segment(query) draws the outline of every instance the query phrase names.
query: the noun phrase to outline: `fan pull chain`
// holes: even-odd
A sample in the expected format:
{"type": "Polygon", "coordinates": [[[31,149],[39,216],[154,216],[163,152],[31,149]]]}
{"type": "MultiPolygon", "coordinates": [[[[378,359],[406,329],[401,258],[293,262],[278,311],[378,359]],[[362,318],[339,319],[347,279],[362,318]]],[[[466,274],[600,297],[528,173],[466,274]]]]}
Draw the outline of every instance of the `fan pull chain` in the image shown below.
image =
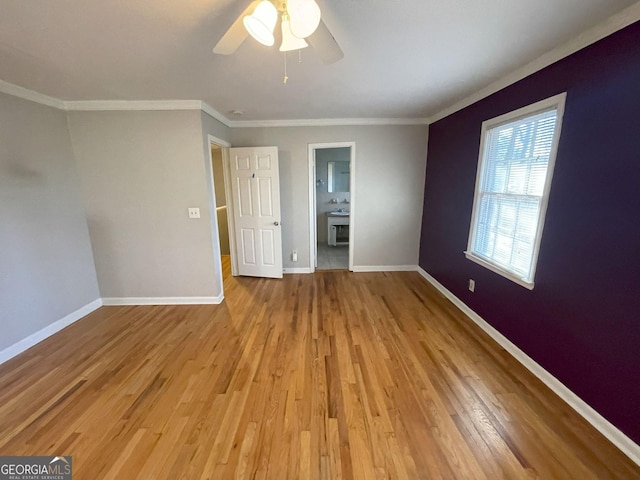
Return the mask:
{"type": "MultiPolygon", "coordinates": [[[[284,58],[284,71],[283,84],[286,84],[288,80],[287,65],[287,52],[283,52],[284,58]]],[[[298,49],[298,63],[301,64],[302,62],[302,49],[298,49]]]]}
{"type": "Polygon", "coordinates": [[[284,53],[284,73],[283,84],[286,84],[288,80],[287,69],[287,56],[285,51],[284,53]]]}

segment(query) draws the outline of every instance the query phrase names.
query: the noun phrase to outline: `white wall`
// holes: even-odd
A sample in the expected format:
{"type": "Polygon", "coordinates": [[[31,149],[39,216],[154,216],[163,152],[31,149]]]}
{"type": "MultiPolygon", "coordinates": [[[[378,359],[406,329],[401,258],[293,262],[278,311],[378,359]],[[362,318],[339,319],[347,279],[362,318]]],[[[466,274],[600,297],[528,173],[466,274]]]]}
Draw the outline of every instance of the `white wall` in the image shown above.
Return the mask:
{"type": "Polygon", "coordinates": [[[6,95],[0,93],[0,351],[63,318],[100,297],[95,272],[85,214],[65,113],[58,110],[6,95]]]}
{"type": "Polygon", "coordinates": [[[354,267],[417,265],[418,257],[426,160],[427,126],[352,126],[316,127],[238,128],[232,130],[232,142],[234,146],[261,146],[276,145],[279,150],[284,268],[309,268],[309,188],[308,143],[356,141],[356,181],[354,204],[355,216],[350,220],[355,224],[354,267]],[[291,262],[290,252],[294,249],[298,251],[298,263],[291,262]]]}
{"type": "MultiPolygon", "coordinates": [[[[221,291],[214,268],[206,163],[210,159],[201,111],[127,111],[122,112],[70,112],[68,116],[73,144],[80,171],[98,279],[102,296],[108,298],[138,297],[149,298],[180,297],[216,297],[221,291]],[[201,219],[190,220],[187,214],[187,207],[200,207],[201,219]]],[[[208,127],[220,135],[226,133],[212,125],[208,127]]]]}

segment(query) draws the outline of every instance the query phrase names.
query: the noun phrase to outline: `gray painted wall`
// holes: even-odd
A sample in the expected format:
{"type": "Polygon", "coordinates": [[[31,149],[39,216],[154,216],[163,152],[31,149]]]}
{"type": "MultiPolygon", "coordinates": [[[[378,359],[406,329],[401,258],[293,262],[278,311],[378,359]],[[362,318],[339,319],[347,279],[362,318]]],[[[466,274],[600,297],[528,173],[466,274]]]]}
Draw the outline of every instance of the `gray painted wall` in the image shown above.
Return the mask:
{"type": "Polygon", "coordinates": [[[72,151],[65,112],[6,95],[0,95],[0,351],[10,346],[99,298],[99,293],[78,177],[72,151]]]}
{"type": "Polygon", "coordinates": [[[309,143],[356,141],[356,229],[354,265],[359,266],[417,265],[427,131],[425,126],[298,127],[230,129],[200,111],[64,112],[0,94],[0,280],[1,324],[0,351],[100,297],[213,297],[223,290],[213,261],[219,245],[214,241],[218,228],[210,223],[210,160],[208,134],[238,146],[278,145],[280,161],[284,267],[309,267],[309,185],[307,148],[309,143]],[[200,207],[201,219],[188,220],[187,207],[200,207]],[[293,264],[289,252],[298,249],[299,261],[293,264]]]}
{"type": "MultiPolygon", "coordinates": [[[[206,162],[210,162],[209,148],[204,131],[202,115],[200,111],[131,111],[127,112],[70,112],[68,116],[73,144],[82,179],[82,184],[99,285],[103,297],[209,297],[219,295],[220,290],[214,268],[206,162]],[[187,207],[200,207],[201,218],[194,220],[188,218],[187,207]]],[[[209,127],[220,135],[213,122],[209,127]]]]}
{"type": "Polygon", "coordinates": [[[209,144],[208,135],[211,135],[223,141],[228,143],[231,136],[231,129],[209,115],[201,111],[200,114],[202,126],[204,147],[205,149],[209,149],[209,144]]]}
{"type": "Polygon", "coordinates": [[[200,111],[65,112],[0,94],[0,307],[1,326],[0,351],[100,297],[210,297],[219,295],[222,290],[215,264],[217,226],[210,223],[210,160],[208,134],[238,146],[278,145],[280,160],[284,266],[289,267],[309,267],[309,187],[307,147],[309,143],[356,141],[356,189],[357,201],[355,266],[416,265],[417,261],[427,130],[425,126],[307,127],[230,129],[200,111]],[[189,220],[186,208],[194,206],[201,208],[201,219],[189,220]],[[299,253],[299,262],[291,263],[290,252],[295,248],[299,253]]]}
{"type": "Polygon", "coordinates": [[[316,127],[238,128],[232,131],[233,146],[261,146],[276,145],[279,150],[284,268],[309,268],[309,188],[308,143],[356,141],[356,184],[354,196],[355,216],[350,220],[355,223],[354,266],[375,266],[417,265],[418,257],[426,160],[427,126],[352,126],[316,127]],[[298,251],[299,262],[292,262],[290,254],[293,249],[298,251]]]}

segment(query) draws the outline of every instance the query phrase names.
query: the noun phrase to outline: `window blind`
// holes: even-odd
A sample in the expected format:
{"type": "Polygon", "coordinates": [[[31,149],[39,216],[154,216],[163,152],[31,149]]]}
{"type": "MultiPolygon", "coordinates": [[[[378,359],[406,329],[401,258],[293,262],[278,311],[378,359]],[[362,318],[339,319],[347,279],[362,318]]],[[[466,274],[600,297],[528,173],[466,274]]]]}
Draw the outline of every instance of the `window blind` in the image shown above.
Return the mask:
{"type": "Polygon", "coordinates": [[[528,283],[533,281],[533,262],[539,239],[539,229],[541,210],[558,116],[557,106],[549,109],[489,128],[484,133],[484,149],[475,199],[470,253],[512,274],[528,283]]]}

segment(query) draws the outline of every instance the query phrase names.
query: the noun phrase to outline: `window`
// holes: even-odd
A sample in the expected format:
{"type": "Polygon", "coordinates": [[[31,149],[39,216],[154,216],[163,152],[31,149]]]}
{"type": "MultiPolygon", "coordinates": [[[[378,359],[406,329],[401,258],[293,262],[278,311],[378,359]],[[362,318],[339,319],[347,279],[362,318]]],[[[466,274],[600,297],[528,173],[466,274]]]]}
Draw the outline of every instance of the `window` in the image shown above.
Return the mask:
{"type": "Polygon", "coordinates": [[[529,289],[533,289],[535,271],[563,113],[566,94],[564,93],[482,123],[481,141],[472,217],[467,250],[465,254],[467,258],[529,289]]]}

